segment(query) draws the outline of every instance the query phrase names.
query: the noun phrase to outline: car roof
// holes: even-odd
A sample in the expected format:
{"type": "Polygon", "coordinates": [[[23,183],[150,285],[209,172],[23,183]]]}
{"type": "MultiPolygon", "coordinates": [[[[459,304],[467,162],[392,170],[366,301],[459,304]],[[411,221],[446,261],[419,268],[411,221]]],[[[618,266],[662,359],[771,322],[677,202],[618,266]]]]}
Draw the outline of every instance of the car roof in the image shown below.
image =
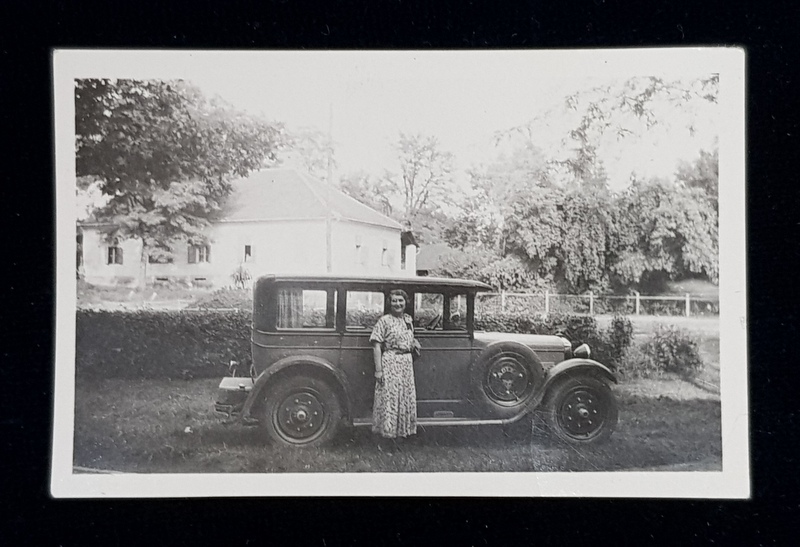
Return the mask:
{"type": "Polygon", "coordinates": [[[478,281],[463,279],[420,276],[406,277],[396,276],[349,276],[328,274],[314,275],[291,275],[269,274],[259,277],[259,282],[322,283],[360,285],[391,285],[399,287],[440,288],[469,288],[481,291],[492,291],[492,286],[478,281]]]}

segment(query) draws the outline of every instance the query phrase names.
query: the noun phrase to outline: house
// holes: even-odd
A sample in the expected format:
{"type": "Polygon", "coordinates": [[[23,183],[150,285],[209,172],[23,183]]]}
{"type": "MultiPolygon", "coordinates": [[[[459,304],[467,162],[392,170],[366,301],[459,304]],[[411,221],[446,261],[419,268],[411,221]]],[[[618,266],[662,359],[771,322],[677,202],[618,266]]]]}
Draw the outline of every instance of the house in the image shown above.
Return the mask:
{"type": "MultiPolygon", "coordinates": [[[[169,259],[150,259],[145,274],[148,283],[179,282],[195,285],[222,286],[233,285],[236,271],[245,271],[252,280],[265,273],[287,272],[384,275],[415,275],[417,246],[412,234],[395,221],[304,173],[291,169],[265,169],[233,182],[233,190],[222,209],[213,219],[207,236],[208,244],[176,245],[169,259]]],[[[136,284],[140,276],[140,240],[116,240],[108,237],[114,225],[88,221],[78,223],[80,249],[79,270],[86,282],[97,285],[136,284]]]]}

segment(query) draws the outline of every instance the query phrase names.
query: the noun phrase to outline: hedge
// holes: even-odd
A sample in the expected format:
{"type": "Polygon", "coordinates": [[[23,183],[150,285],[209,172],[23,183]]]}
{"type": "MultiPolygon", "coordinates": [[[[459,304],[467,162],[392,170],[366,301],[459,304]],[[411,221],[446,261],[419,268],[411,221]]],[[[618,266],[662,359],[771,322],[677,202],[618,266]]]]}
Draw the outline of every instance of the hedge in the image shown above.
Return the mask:
{"type": "MultiPolygon", "coordinates": [[[[79,375],[102,377],[172,378],[221,377],[227,372],[227,365],[233,358],[246,366],[250,361],[251,311],[194,310],[170,311],[110,311],[78,310],[76,319],[77,335],[76,369],[79,375]]],[[[547,334],[564,333],[576,346],[587,342],[592,349],[592,357],[614,368],[630,344],[632,332],[630,321],[624,318],[615,318],[610,327],[602,332],[593,316],[551,315],[544,319],[539,315],[507,314],[482,314],[476,317],[476,329],[491,331],[547,334]]]]}
{"type": "Polygon", "coordinates": [[[76,368],[78,374],[107,377],[164,377],[168,378],[215,377],[225,375],[230,360],[234,359],[249,362],[251,311],[104,311],[78,310],[76,320],[76,368]]]}

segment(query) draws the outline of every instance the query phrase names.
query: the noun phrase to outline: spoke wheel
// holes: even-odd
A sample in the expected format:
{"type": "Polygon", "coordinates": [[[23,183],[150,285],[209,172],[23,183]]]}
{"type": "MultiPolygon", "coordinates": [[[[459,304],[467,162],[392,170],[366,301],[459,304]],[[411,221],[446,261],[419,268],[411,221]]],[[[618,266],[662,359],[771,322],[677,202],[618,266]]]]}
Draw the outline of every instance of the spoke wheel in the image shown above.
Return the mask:
{"type": "Polygon", "coordinates": [[[264,408],[265,415],[262,421],[271,440],[282,445],[300,447],[324,444],[335,436],[341,417],[340,405],[336,395],[326,383],[318,379],[304,376],[296,376],[282,380],[267,392],[264,408]]]}
{"type": "Polygon", "coordinates": [[[618,411],[615,399],[610,389],[605,383],[590,377],[569,378],[558,383],[549,391],[545,404],[545,412],[548,427],[559,439],[574,444],[588,444],[606,440],[612,433],[617,423],[618,411]]]}

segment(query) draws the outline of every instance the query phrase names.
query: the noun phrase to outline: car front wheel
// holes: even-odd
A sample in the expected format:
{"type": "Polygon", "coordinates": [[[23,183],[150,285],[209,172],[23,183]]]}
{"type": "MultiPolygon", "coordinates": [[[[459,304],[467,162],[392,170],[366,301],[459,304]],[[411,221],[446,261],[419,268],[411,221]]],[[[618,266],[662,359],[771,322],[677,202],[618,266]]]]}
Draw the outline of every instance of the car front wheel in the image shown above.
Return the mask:
{"type": "Polygon", "coordinates": [[[603,382],[592,377],[571,377],[560,381],[549,390],[542,409],[547,427],[558,439],[573,444],[590,444],[604,441],[614,432],[618,417],[618,411],[616,401],[610,388],[603,382]]]}
{"type": "Polygon", "coordinates": [[[268,389],[263,408],[264,414],[261,422],[269,438],[275,443],[286,446],[298,447],[319,446],[331,440],[336,434],[342,416],[340,403],[336,395],[327,383],[319,379],[307,376],[291,376],[280,381],[268,389]]]}

